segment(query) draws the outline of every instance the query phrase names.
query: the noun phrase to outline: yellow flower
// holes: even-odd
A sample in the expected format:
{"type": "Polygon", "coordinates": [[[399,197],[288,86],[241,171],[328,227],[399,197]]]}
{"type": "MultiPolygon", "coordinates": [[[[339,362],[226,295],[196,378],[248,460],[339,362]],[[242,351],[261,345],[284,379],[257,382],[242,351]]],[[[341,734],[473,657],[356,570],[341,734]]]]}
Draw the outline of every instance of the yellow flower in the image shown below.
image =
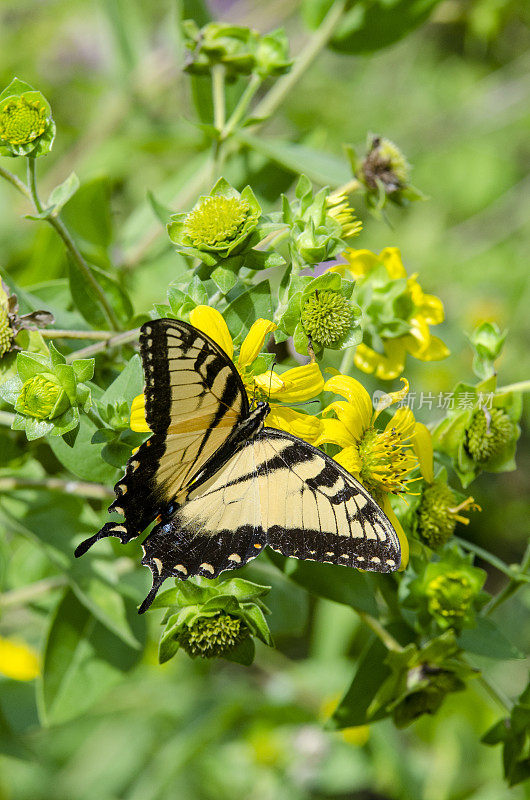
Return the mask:
{"type": "Polygon", "coordinates": [[[394,527],[399,537],[402,552],[401,569],[408,563],[408,543],[402,527],[391,506],[390,495],[401,495],[409,492],[410,474],[418,465],[418,459],[413,450],[413,440],[416,424],[411,409],[407,407],[399,408],[383,430],[377,429],[374,424],[382,411],[405,397],[409,388],[407,380],[402,379],[405,385],[400,391],[383,395],[374,412],[369,394],[355,378],[338,374],[325,383],[324,390],[345,397],[346,401],[335,401],[324,409],[320,435],[317,440],[316,445],[327,443],[338,445],[342,450],[333,458],[353,475],[373,494],[394,527]],[[336,416],[329,419],[331,413],[336,416]]]}
{"type": "Polygon", "coordinates": [[[0,673],[9,678],[22,681],[30,681],[36,678],[39,674],[39,661],[36,653],[23,642],[17,640],[0,637],[0,673]]]}
{"type": "MultiPolygon", "coordinates": [[[[314,362],[290,369],[280,374],[272,370],[253,375],[252,366],[262,350],[266,339],[276,327],[274,322],[264,319],[256,320],[241,345],[238,356],[234,359],[234,343],[222,314],[212,307],[201,305],[192,310],[190,314],[190,323],[207,335],[217,343],[234,363],[241,377],[250,400],[264,400],[270,403],[271,411],[265,420],[265,425],[286,431],[311,443],[315,441],[320,431],[320,419],[277,404],[284,403],[298,403],[307,401],[319,395],[323,389],[324,381],[318,365],[314,362]]],[[[131,429],[138,432],[150,432],[145,419],[145,400],[142,394],[133,400],[131,411],[131,429]]]]}
{"type": "Polygon", "coordinates": [[[353,238],[360,234],[363,226],[361,221],[357,219],[354,213],[354,209],[349,205],[347,192],[337,190],[329,195],[326,200],[326,206],[327,214],[333,218],[341,225],[342,229],[341,235],[343,239],[353,238]]]}
{"type": "Polygon", "coordinates": [[[434,295],[425,294],[416,279],[417,274],[408,277],[402,262],[400,251],[395,247],[386,247],[377,255],[368,250],[348,249],[343,253],[349,264],[330,268],[343,275],[348,272],[356,278],[360,287],[368,280],[371,273],[379,267],[384,266],[390,280],[408,279],[405,295],[409,309],[405,313],[404,322],[408,325],[409,331],[401,336],[389,337],[380,332],[379,337],[382,341],[384,353],[380,353],[364,343],[358,345],[354,358],[355,367],[367,373],[375,373],[376,377],[385,380],[395,379],[404,371],[406,353],[422,361],[440,360],[449,356],[449,350],[440,338],[431,335],[429,326],[441,323],[445,317],[442,301],[434,295]]]}

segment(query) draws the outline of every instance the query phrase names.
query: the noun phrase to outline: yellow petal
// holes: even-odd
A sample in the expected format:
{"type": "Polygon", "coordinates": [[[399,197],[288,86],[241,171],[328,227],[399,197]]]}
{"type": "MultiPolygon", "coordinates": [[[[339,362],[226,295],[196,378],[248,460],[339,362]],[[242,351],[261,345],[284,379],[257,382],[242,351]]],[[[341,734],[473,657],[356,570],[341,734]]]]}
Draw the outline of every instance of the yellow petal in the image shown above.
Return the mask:
{"type": "Polygon", "coordinates": [[[233,344],[232,339],[224,318],[218,310],[208,306],[199,305],[190,312],[190,323],[204,333],[217,343],[231,360],[233,357],[233,344]]]}
{"type": "Polygon", "coordinates": [[[399,376],[403,371],[405,364],[405,360],[406,350],[404,341],[405,337],[397,337],[399,338],[386,340],[384,346],[386,354],[380,354],[362,343],[357,347],[354,358],[354,363],[357,368],[367,373],[375,373],[378,378],[384,380],[392,380],[399,376]]]}
{"type": "Polygon", "coordinates": [[[429,344],[416,358],[423,361],[435,361],[444,359],[450,355],[450,351],[442,340],[435,336],[431,336],[429,344]]]}
{"type": "Polygon", "coordinates": [[[402,337],[406,342],[406,348],[413,357],[421,359],[423,353],[429,346],[431,338],[429,327],[423,316],[416,314],[409,319],[411,327],[410,332],[407,336],[402,337]]]}
{"type": "Polygon", "coordinates": [[[432,483],[434,478],[433,455],[433,447],[431,434],[428,428],[422,423],[415,423],[414,436],[412,442],[414,450],[418,459],[421,473],[424,478],[428,483],[432,483]]]}
{"type": "Polygon", "coordinates": [[[270,427],[285,431],[311,444],[315,443],[319,436],[321,426],[321,422],[317,417],[299,412],[287,407],[279,406],[271,406],[271,411],[266,419],[265,424],[270,427]]]}
{"type": "Polygon", "coordinates": [[[284,372],[279,376],[282,383],[282,387],[278,389],[274,388],[271,392],[271,399],[275,401],[288,403],[301,402],[314,398],[320,394],[324,387],[324,380],[317,362],[313,362],[301,366],[290,369],[284,372]]]}
{"type": "Polygon", "coordinates": [[[131,430],[143,433],[152,431],[147,424],[145,413],[145,398],[143,394],[137,396],[133,399],[131,407],[130,426],[131,430]]]}
{"type": "Polygon", "coordinates": [[[269,371],[253,376],[252,380],[263,393],[265,395],[269,397],[283,389],[284,384],[280,376],[273,371],[269,370],[269,371]]]}
{"type": "Polygon", "coordinates": [[[432,325],[441,323],[444,319],[444,309],[442,301],[436,296],[427,294],[423,294],[422,302],[420,307],[418,310],[428,324],[432,325]]]}
{"type": "Polygon", "coordinates": [[[346,424],[350,431],[364,430],[371,424],[372,414],[372,404],[370,396],[364,386],[357,380],[349,376],[339,374],[329,379],[324,386],[324,391],[331,392],[346,398],[348,403],[333,404],[338,417],[346,424]]]}
{"type": "Polygon", "coordinates": [[[23,681],[30,681],[36,678],[40,672],[38,655],[22,641],[0,637],[0,673],[11,679],[23,681]]]}
{"type": "Polygon", "coordinates": [[[277,325],[271,321],[260,318],[253,323],[249,332],[242,343],[238,359],[238,367],[241,369],[249,365],[257,358],[263,347],[265,340],[271,332],[277,328],[277,325]]]}
{"type": "Polygon", "coordinates": [[[361,249],[347,248],[343,254],[349,264],[350,270],[354,276],[359,277],[366,275],[380,263],[380,257],[369,250],[365,249],[361,249]]]}
{"type": "Polygon", "coordinates": [[[314,443],[318,446],[326,443],[335,444],[343,448],[352,446],[355,440],[352,441],[353,438],[343,422],[337,419],[330,419],[322,418],[320,426],[320,430],[318,438],[314,443]]]}
{"type": "Polygon", "coordinates": [[[407,538],[400,522],[393,510],[390,501],[389,496],[385,494],[383,501],[382,507],[385,514],[388,518],[395,530],[400,543],[401,553],[401,562],[398,570],[399,572],[404,571],[409,561],[409,546],[407,538]]]}
{"type": "Polygon", "coordinates": [[[395,247],[388,247],[383,249],[379,255],[379,260],[382,261],[388,273],[389,277],[393,279],[404,278],[407,274],[402,262],[401,254],[399,248],[395,247]]]}
{"type": "Polygon", "coordinates": [[[334,458],[344,469],[358,479],[362,465],[362,461],[357,446],[348,446],[338,453],[334,458]]]}
{"type": "Polygon", "coordinates": [[[411,409],[407,407],[402,407],[397,409],[397,410],[391,419],[387,424],[385,430],[394,429],[399,433],[402,440],[405,440],[413,435],[415,427],[415,421],[413,413],[411,409]]]}
{"type": "Polygon", "coordinates": [[[406,378],[400,378],[401,382],[404,384],[403,388],[394,392],[383,394],[378,401],[376,411],[373,418],[375,420],[382,411],[394,404],[401,401],[407,394],[409,390],[409,384],[406,378]]]}

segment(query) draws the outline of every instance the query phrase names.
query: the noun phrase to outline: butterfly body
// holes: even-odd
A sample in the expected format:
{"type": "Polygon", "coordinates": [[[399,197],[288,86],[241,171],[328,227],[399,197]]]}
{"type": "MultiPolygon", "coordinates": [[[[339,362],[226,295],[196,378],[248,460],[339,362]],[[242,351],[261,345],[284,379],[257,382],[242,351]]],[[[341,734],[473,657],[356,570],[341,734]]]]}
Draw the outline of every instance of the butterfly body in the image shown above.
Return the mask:
{"type": "Polygon", "coordinates": [[[270,406],[260,400],[251,410],[246,392],[235,366],[218,345],[191,325],[174,320],[156,320],[141,327],[140,345],[145,374],[146,420],[153,434],[129,460],[124,477],[115,485],[116,499],[108,509],[124,515],[124,522],[111,522],[76,548],[76,555],[81,555],[99,539],[113,535],[128,543],[155,520],[156,524],[143,542],[143,562],[153,572],[153,586],[139,612],[146,611],[166,577],[186,579],[197,574],[212,579],[223,571],[240,567],[255,557],[268,545],[286,556],[384,572],[396,570],[400,562],[400,542],[390,522],[366,490],[336,462],[316,448],[287,433],[264,425],[270,406]]]}

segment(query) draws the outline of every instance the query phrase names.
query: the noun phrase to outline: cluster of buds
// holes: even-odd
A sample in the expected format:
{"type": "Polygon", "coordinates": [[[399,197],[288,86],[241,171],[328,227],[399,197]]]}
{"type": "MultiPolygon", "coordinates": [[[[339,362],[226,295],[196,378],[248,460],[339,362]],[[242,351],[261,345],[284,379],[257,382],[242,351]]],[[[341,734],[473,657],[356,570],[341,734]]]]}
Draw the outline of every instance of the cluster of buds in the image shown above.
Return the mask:
{"type": "Polygon", "coordinates": [[[46,154],[51,148],[55,134],[55,124],[52,117],[50,105],[44,96],[28,84],[16,78],[0,93],[0,155],[9,156],[29,156],[34,157],[46,154]]]}
{"type": "Polygon", "coordinates": [[[329,271],[315,278],[307,276],[299,276],[291,282],[291,292],[286,309],[279,321],[279,327],[284,337],[292,336],[295,350],[304,355],[313,352],[318,355],[326,348],[338,350],[357,345],[362,339],[360,324],[361,309],[351,300],[355,283],[329,271]]]}
{"type": "Polygon", "coordinates": [[[90,389],[84,382],[91,379],[94,371],[94,359],[78,359],[69,366],[64,358],[51,343],[48,356],[38,353],[22,352],[18,353],[16,363],[17,375],[10,378],[0,385],[0,398],[14,406],[16,414],[11,427],[15,430],[25,430],[28,440],[35,439],[48,434],[52,436],[61,436],[79,425],[79,409],[88,410],[91,404],[90,389]]]}
{"type": "Polygon", "coordinates": [[[348,240],[360,232],[362,225],[354,216],[342,195],[330,195],[328,189],[324,188],[315,194],[311,182],[306,176],[302,175],[299,180],[295,192],[295,198],[291,203],[286,196],[282,197],[282,214],[281,221],[289,227],[289,244],[293,264],[299,267],[318,264],[332,259],[339,255],[348,244],[348,240]]]}
{"type": "Polygon", "coordinates": [[[22,329],[31,330],[44,327],[55,322],[52,313],[40,310],[23,315],[19,315],[17,296],[11,292],[8,286],[0,279],[0,360],[9,354],[19,351],[21,347],[17,342],[17,335],[22,329]]]}
{"type": "Polygon", "coordinates": [[[399,651],[389,651],[386,661],[392,672],[380,688],[371,704],[369,711],[372,715],[382,709],[391,714],[397,727],[401,728],[407,726],[423,714],[435,714],[448,694],[465,689],[467,680],[478,672],[459,659],[460,648],[452,631],[448,631],[432,640],[424,648],[418,648],[415,644],[411,644],[399,651]]]}
{"type": "Polygon", "coordinates": [[[194,20],[187,20],[182,24],[186,43],[185,70],[190,73],[201,75],[208,74],[215,65],[222,64],[229,79],[234,79],[239,75],[257,74],[262,78],[281,75],[288,71],[293,63],[289,56],[289,44],[283,28],[262,36],[256,31],[246,27],[217,22],[212,22],[199,29],[194,20]]]}
{"type": "Polygon", "coordinates": [[[153,603],[153,608],[167,608],[163,621],[165,628],[160,641],[159,658],[161,664],[172,658],[180,648],[192,657],[210,658],[219,657],[249,665],[254,657],[254,642],[252,637],[256,637],[268,645],[273,645],[265,617],[268,610],[260,598],[267,594],[271,587],[261,586],[239,578],[224,580],[206,580],[199,578],[195,581],[178,582],[177,586],[160,593],[153,603]]]}

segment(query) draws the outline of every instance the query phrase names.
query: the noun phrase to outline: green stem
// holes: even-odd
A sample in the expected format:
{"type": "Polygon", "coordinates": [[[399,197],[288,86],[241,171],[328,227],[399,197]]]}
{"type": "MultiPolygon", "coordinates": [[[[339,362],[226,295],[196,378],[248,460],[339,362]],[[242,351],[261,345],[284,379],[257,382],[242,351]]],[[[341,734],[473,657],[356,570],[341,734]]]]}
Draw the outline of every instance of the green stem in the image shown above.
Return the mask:
{"type": "Polygon", "coordinates": [[[2,177],[9,182],[30,201],[32,200],[31,194],[29,190],[25,184],[15,175],[9,171],[2,167],[0,167],[0,177],[2,177]]]}
{"type": "Polygon", "coordinates": [[[66,356],[67,364],[75,360],[81,358],[87,358],[113,347],[121,346],[129,343],[138,338],[139,333],[139,329],[133,329],[133,330],[122,332],[104,340],[80,349],[71,353],[66,356]]]}
{"type": "Polygon", "coordinates": [[[514,576],[513,572],[512,573],[508,582],[496,597],[491,600],[485,608],[483,614],[490,614],[497,608],[517,592],[523,584],[528,585],[526,581],[519,578],[526,575],[530,569],[530,543],[529,543],[517,572],[514,576]]]}
{"type": "Polygon", "coordinates": [[[362,621],[374,632],[383,643],[387,649],[397,652],[403,651],[403,647],[399,643],[381,624],[380,622],[368,613],[357,610],[357,613],[362,621]]]}
{"type": "Polygon", "coordinates": [[[8,412],[4,411],[0,411],[0,425],[4,425],[10,428],[15,418],[15,414],[8,412]]]}
{"type": "Polygon", "coordinates": [[[42,337],[46,339],[58,339],[56,338],[83,340],[106,340],[111,338],[118,333],[114,331],[104,331],[55,329],[41,329],[39,332],[42,337]]]}
{"type": "Polygon", "coordinates": [[[477,677],[477,681],[492,700],[505,712],[509,715],[512,709],[512,704],[508,698],[495,687],[490,682],[482,673],[477,677]]]}
{"type": "Polygon", "coordinates": [[[496,394],[512,392],[526,392],[530,391],[530,380],[510,384],[506,386],[500,387],[496,389],[496,394]]]}
{"type": "Polygon", "coordinates": [[[339,369],[340,374],[348,375],[352,367],[355,353],[355,347],[349,347],[345,350],[339,369]]]}
{"type": "MultiPolygon", "coordinates": [[[[49,216],[42,219],[52,225],[63,241],[72,258],[82,273],[97,295],[99,300],[112,327],[120,331],[121,326],[119,321],[106,297],[105,293],[95,278],[90,268],[78,249],[69,232],[59,216],[49,216]]],[[[43,207],[39,198],[37,189],[35,157],[27,157],[28,175],[28,183],[31,196],[35,209],[39,214],[43,212],[43,207]]]]}
{"type": "Polygon", "coordinates": [[[114,497],[114,492],[104,485],[94,483],[72,480],[65,480],[52,478],[40,480],[21,478],[23,477],[0,477],[0,492],[7,492],[22,489],[45,489],[49,491],[54,491],[66,494],[70,494],[86,498],[105,500],[114,497]]]}
{"type": "Polygon", "coordinates": [[[255,109],[255,116],[262,118],[269,117],[283,102],[286,97],[292,90],[304,73],[327,44],[343,14],[346,6],[346,0],[339,0],[333,4],[325,18],[304,49],[297,58],[290,72],[275,84],[255,109]]]}
{"type": "Polygon", "coordinates": [[[84,412],[86,416],[90,419],[97,429],[102,429],[106,427],[103,421],[97,412],[96,412],[91,408],[84,412]]]}
{"type": "MultiPolygon", "coordinates": [[[[212,70],[212,92],[214,115],[214,125],[218,132],[220,137],[224,128],[226,120],[225,95],[225,68],[223,64],[216,64],[212,70]]],[[[221,174],[224,157],[224,150],[220,139],[216,138],[213,143],[212,184],[221,174]]]]}
{"type": "Polygon", "coordinates": [[[22,606],[32,601],[40,596],[58,588],[64,587],[68,584],[68,580],[66,576],[55,576],[38,581],[28,586],[6,592],[0,595],[0,608],[6,608],[14,606],[22,606]]]}
{"type": "Polygon", "coordinates": [[[258,75],[254,73],[241,96],[237,105],[227,123],[221,133],[221,141],[226,140],[230,136],[245,114],[250,103],[255,94],[261,85],[263,79],[258,75]]]}
{"type": "Polygon", "coordinates": [[[485,561],[512,579],[514,575],[514,570],[502,560],[492,554],[488,551],[473,543],[465,540],[455,535],[452,539],[465,549],[477,555],[485,561]]]}

